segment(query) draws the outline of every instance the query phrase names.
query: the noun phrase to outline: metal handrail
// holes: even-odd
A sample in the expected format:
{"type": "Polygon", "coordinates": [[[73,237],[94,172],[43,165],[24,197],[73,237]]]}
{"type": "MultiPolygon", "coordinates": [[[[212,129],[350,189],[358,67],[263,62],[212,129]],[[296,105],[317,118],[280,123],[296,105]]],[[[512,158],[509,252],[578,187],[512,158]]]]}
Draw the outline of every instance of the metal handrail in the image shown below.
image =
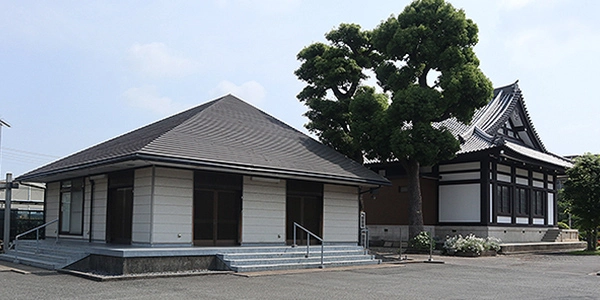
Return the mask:
{"type": "Polygon", "coordinates": [[[320,268],[324,268],[324,243],[323,239],[313,233],[301,225],[295,222],[292,224],[294,225],[293,232],[293,243],[292,247],[297,247],[296,240],[297,232],[296,228],[300,228],[302,230],[307,233],[307,252],[305,256],[307,258],[309,257],[310,253],[310,236],[314,237],[315,238],[321,242],[321,263],[319,267],[320,268]]]}
{"type": "MultiPolygon", "coordinates": [[[[11,246],[12,246],[15,251],[16,249],[17,251],[16,246],[19,239],[24,236],[35,231],[36,233],[36,253],[40,252],[39,251],[39,230],[46,227],[51,224],[58,222],[58,218],[38,226],[34,228],[17,235],[14,242],[11,246]]],[[[58,232],[56,235],[56,242],[58,242],[58,232]]],[[[17,260],[17,255],[16,250],[15,253],[15,260],[17,260]]]]}

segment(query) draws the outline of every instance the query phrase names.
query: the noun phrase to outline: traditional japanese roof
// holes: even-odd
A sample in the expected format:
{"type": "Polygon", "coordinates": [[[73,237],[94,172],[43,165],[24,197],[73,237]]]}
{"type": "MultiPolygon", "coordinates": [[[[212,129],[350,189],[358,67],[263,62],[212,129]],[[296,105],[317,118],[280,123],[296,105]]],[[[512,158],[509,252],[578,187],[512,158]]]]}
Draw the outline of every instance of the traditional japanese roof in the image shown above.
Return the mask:
{"type": "Polygon", "coordinates": [[[472,122],[468,125],[459,122],[455,119],[451,119],[435,124],[435,126],[448,128],[461,142],[461,148],[457,154],[462,154],[480,151],[493,148],[500,148],[510,150],[528,158],[563,168],[573,166],[569,160],[547,151],[535,129],[525,105],[522,94],[517,82],[509,85],[495,89],[492,100],[485,106],[475,112],[472,122]]]}
{"type": "Polygon", "coordinates": [[[363,166],[232,95],[227,95],[94,146],[20,176],[17,180],[39,181],[45,182],[80,176],[99,174],[124,168],[141,167],[149,165],[162,165],[230,172],[252,175],[300,179],[362,185],[388,185],[389,181],[363,166]]]}

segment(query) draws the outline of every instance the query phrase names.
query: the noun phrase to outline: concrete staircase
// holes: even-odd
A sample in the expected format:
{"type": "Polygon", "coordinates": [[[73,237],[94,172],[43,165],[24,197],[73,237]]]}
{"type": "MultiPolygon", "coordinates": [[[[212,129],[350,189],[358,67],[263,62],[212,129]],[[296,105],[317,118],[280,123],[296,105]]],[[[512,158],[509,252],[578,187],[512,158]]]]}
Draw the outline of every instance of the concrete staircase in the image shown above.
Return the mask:
{"type": "Polygon", "coordinates": [[[19,240],[13,249],[8,250],[4,253],[0,255],[0,260],[8,261],[50,270],[54,270],[63,268],[89,255],[84,249],[78,249],[71,246],[62,246],[52,241],[47,241],[43,240],[39,241],[39,247],[35,240],[19,240]]]}
{"type": "Polygon", "coordinates": [[[552,228],[553,229],[548,229],[541,241],[544,242],[557,242],[559,238],[561,232],[560,229],[556,229],[552,228]]]}
{"type": "MultiPolygon", "coordinates": [[[[227,265],[232,270],[236,272],[251,272],[278,270],[320,268],[321,264],[321,246],[310,246],[310,256],[306,258],[306,246],[291,247],[287,247],[249,248],[240,247],[235,253],[225,253],[217,254],[217,257],[227,265]]],[[[380,259],[375,259],[373,255],[366,254],[363,248],[359,246],[324,246],[323,259],[323,265],[325,268],[332,267],[377,264],[381,263],[380,259]]]]}

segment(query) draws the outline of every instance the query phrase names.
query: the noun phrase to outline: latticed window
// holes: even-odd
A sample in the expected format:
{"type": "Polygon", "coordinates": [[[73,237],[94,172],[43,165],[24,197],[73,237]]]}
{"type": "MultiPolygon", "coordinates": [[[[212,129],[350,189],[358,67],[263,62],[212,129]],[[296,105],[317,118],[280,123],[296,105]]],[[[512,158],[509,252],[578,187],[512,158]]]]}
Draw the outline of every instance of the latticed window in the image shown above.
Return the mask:
{"type": "Polygon", "coordinates": [[[498,185],[497,188],[497,192],[498,214],[505,215],[510,215],[512,211],[511,208],[511,198],[510,187],[508,186],[502,185],[498,185]]]}

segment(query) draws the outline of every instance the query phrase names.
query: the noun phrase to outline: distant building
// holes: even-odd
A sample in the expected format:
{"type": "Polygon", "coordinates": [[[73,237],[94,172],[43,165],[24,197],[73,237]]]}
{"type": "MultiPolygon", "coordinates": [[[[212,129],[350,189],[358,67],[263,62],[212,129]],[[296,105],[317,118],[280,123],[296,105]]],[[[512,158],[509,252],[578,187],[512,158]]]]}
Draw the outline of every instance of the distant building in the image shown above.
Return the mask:
{"type": "MultiPolygon", "coordinates": [[[[423,204],[423,216],[426,229],[441,238],[460,234],[465,235],[471,233],[480,236],[494,236],[506,242],[522,242],[541,241],[548,230],[554,228],[557,222],[557,191],[558,179],[572,163],[569,159],[553,154],[547,150],[535,130],[518,85],[514,83],[494,90],[493,98],[487,106],[477,110],[470,126],[450,119],[435,125],[447,127],[461,143],[461,148],[454,159],[421,169],[421,185],[423,204]]],[[[408,198],[406,173],[400,163],[371,163],[371,169],[388,178],[393,184],[389,187],[382,187],[375,199],[365,196],[364,203],[372,241],[389,241],[408,240],[408,198]]]]}

